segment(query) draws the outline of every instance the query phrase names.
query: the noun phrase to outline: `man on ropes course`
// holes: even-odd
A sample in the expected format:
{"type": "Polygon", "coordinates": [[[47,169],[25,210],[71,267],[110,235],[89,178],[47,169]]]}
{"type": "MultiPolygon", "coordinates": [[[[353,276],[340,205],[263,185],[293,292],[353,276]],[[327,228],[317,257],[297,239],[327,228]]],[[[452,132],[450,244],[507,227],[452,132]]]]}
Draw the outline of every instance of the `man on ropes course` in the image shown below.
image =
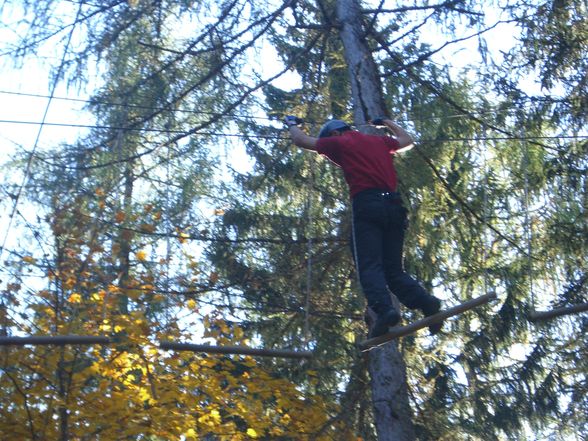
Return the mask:
{"type": "MultiPolygon", "coordinates": [[[[369,337],[373,338],[387,333],[389,328],[397,324],[401,318],[391,299],[390,291],[408,308],[421,310],[426,317],[440,311],[441,301],[428,293],[420,284],[403,270],[403,251],[404,235],[407,223],[407,211],[397,190],[397,176],[391,155],[413,148],[413,140],[406,131],[389,119],[378,118],[371,121],[372,125],[389,127],[395,137],[367,135],[353,129],[342,120],[331,120],[324,124],[317,138],[307,135],[297,126],[302,120],[294,116],[286,116],[284,120],[294,144],[302,148],[324,155],[342,169],[349,188],[352,201],[352,245],[360,282],[369,307],[376,315],[369,337]]],[[[440,331],[442,322],[429,326],[432,335],[440,331]]]]}

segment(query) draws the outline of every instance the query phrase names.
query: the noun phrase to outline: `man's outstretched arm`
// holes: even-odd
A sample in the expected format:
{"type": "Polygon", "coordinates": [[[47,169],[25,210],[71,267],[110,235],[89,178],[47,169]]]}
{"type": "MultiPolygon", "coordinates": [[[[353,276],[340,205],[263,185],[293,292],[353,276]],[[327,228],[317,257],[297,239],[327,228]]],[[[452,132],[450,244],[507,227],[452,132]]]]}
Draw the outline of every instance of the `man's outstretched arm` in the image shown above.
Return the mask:
{"type": "Polygon", "coordinates": [[[301,120],[293,116],[287,116],[283,119],[285,123],[288,127],[291,138],[294,144],[302,148],[313,151],[316,151],[316,145],[318,138],[313,137],[308,135],[300,129],[297,125],[301,120]]]}
{"type": "Polygon", "coordinates": [[[375,125],[384,125],[390,129],[399,143],[400,147],[397,151],[398,152],[406,151],[414,147],[414,141],[410,135],[403,128],[398,125],[393,121],[387,118],[376,118],[371,122],[375,125]]]}

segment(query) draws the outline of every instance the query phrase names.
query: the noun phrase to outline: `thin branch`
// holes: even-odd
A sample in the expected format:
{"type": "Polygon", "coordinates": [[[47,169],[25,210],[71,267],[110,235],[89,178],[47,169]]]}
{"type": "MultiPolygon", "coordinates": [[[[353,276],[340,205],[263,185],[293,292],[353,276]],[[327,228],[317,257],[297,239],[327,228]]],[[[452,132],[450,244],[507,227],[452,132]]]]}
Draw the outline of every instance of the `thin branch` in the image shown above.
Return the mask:
{"type": "Polygon", "coordinates": [[[426,156],[419,147],[415,145],[415,149],[419,155],[427,164],[452,197],[482,224],[487,226],[501,238],[509,243],[522,253],[523,255],[528,256],[527,250],[523,249],[516,241],[506,236],[490,223],[467,203],[463,198],[457,194],[441,174],[433,163],[431,159],[426,156]]]}
{"type": "Polygon", "coordinates": [[[529,319],[531,322],[544,321],[563,316],[577,314],[588,311],[588,303],[583,303],[579,304],[557,308],[551,310],[545,311],[534,311],[529,314],[529,319]]]}
{"type": "Polygon", "coordinates": [[[407,63],[403,64],[395,69],[389,71],[384,74],[383,77],[386,77],[407,69],[415,65],[419,64],[428,59],[435,54],[441,51],[447,47],[454,44],[469,40],[470,39],[478,37],[483,34],[492,30],[498,26],[498,25],[512,22],[512,20],[500,20],[495,23],[491,26],[468,36],[462,37],[451,41],[447,41],[439,47],[419,56],[414,60],[407,63]]]}
{"type": "MultiPolygon", "coordinates": [[[[510,139],[520,139],[520,136],[516,136],[511,132],[488,122],[465,108],[442,92],[438,90],[436,86],[431,82],[422,78],[414,72],[409,65],[405,70],[405,71],[409,77],[426,88],[441,99],[460,112],[467,116],[472,120],[479,123],[482,127],[486,127],[508,136],[510,139]]],[[[400,65],[402,65],[403,61],[400,56],[392,51],[382,36],[377,33],[372,33],[373,38],[375,39],[392,59],[400,65]]],[[[554,149],[541,143],[536,142],[532,143],[547,149],[551,150],[554,149]]]]}
{"type": "MultiPolygon", "coordinates": [[[[454,6],[462,2],[459,0],[450,0],[443,3],[434,5],[416,6],[405,6],[394,8],[382,8],[381,6],[375,9],[362,9],[362,13],[369,14],[392,13],[397,13],[410,12],[422,10],[428,10],[432,9],[438,11],[444,9],[449,9],[453,11],[469,15],[484,16],[484,14],[482,13],[456,7],[454,6]]],[[[380,5],[384,4],[382,1],[380,5]]]]}
{"type": "Polygon", "coordinates": [[[166,350],[199,352],[221,354],[238,354],[254,356],[259,356],[281,358],[311,358],[314,354],[309,351],[298,351],[279,349],[261,349],[244,346],[216,346],[199,344],[183,343],[168,341],[163,341],[159,344],[161,348],[166,350]]]}
{"type": "Polygon", "coordinates": [[[64,31],[70,27],[75,27],[76,25],[84,22],[96,15],[103,12],[113,8],[121,4],[126,4],[126,0],[117,0],[111,4],[105,5],[100,6],[100,8],[87,15],[80,17],[76,18],[73,23],[68,24],[59,28],[54,32],[45,36],[34,41],[29,41],[25,46],[19,46],[16,48],[6,52],[0,53],[0,57],[13,54],[20,52],[24,53],[28,49],[32,48],[41,43],[47,40],[64,31]]]}

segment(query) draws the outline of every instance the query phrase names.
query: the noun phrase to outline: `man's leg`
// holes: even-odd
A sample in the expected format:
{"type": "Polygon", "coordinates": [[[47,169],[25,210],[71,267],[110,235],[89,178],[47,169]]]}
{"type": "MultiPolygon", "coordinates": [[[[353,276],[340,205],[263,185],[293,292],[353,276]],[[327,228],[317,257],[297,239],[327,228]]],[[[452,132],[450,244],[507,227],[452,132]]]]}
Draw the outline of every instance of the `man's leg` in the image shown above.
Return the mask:
{"type": "Polygon", "coordinates": [[[400,319],[399,311],[394,309],[388,288],[383,263],[383,231],[379,214],[377,208],[373,211],[369,210],[369,204],[365,204],[359,209],[353,212],[353,231],[352,244],[354,257],[361,285],[369,306],[377,315],[375,323],[370,334],[372,338],[386,333],[388,328],[398,323],[400,319]]]}
{"type": "MultiPolygon", "coordinates": [[[[406,210],[402,205],[396,204],[390,204],[388,207],[390,222],[383,233],[383,260],[388,287],[398,298],[400,302],[410,309],[419,309],[423,312],[425,316],[433,315],[440,310],[441,303],[437,298],[429,294],[416,280],[406,273],[404,269],[403,256],[404,237],[406,226],[406,210]]],[[[431,334],[435,334],[440,331],[442,324],[435,324],[430,327],[431,334]]]]}

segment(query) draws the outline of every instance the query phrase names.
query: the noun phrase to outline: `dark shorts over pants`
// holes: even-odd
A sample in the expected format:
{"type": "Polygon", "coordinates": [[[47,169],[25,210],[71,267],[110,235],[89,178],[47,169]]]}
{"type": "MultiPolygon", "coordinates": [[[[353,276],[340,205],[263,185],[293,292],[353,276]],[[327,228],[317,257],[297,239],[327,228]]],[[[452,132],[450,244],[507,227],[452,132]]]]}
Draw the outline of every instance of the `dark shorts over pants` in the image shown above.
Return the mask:
{"type": "Polygon", "coordinates": [[[389,294],[390,290],[399,300],[405,306],[412,309],[423,307],[423,302],[430,297],[426,290],[415,280],[404,271],[403,262],[403,247],[407,218],[407,210],[402,204],[399,194],[383,190],[369,189],[361,192],[354,196],[352,203],[353,209],[353,237],[352,246],[360,281],[369,306],[377,313],[388,309],[392,303],[389,294]]]}

